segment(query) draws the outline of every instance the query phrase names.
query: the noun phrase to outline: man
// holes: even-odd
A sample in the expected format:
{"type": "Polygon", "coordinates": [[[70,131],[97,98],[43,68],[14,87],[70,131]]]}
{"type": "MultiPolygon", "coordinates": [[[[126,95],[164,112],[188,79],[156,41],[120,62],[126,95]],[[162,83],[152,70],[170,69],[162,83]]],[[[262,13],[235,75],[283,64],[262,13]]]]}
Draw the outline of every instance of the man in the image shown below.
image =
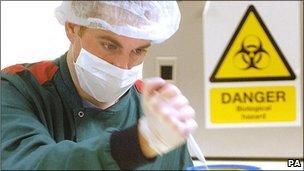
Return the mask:
{"type": "Polygon", "coordinates": [[[56,9],[56,16],[60,23],[65,25],[66,34],[71,43],[70,49],[61,57],[53,61],[44,61],[32,64],[20,64],[3,69],[1,73],[2,100],[1,105],[2,132],[1,141],[2,169],[99,169],[146,169],[151,170],[158,169],[184,169],[193,165],[185,144],[185,140],[196,127],[193,109],[177,87],[164,81],[160,78],[151,78],[141,82],[143,60],[149,46],[154,43],[160,43],[172,36],[178,28],[180,20],[180,13],[176,2],[136,1],[64,1],[61,6],[56,9]]]}

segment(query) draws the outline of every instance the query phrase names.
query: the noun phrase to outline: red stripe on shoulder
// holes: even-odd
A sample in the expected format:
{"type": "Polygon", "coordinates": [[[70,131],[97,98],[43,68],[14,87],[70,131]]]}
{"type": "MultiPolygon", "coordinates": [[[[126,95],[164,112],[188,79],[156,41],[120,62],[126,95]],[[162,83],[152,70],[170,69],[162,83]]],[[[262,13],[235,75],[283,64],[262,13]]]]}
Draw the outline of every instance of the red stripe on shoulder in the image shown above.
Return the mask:
{"type": "Polygon", "coordinates": [[[135,82],[135,86],[138,92],[142,93],[143,91],[144,85],[142,80],[138,80],[135,82]]]}
{"type": "Polygon", "coordinates": [[[17,64],[15,65],[14,65],[7,67],[1,70],[3,71],[3,72],[11,74],[15,74],[20,72],[26,70],[26,66],[25,68],[22,64],[17,64]]]}
{"type": "Polygon", "coordinates": [[[58,66],[56,65],[51,61],[41,61],[43,62],[39,62],[32,64],[29,68],[29,70],[33,76],[37,79],[40,84],[42,84],[49,80],[51,80],[54,75],[58,69],[58,66]]]}

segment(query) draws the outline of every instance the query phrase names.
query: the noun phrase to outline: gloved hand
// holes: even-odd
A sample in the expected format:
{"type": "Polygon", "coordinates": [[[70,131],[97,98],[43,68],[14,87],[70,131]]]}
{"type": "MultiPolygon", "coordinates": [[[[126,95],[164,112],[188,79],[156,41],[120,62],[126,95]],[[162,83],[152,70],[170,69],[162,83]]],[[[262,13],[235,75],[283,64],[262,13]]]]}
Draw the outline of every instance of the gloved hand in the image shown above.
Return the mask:
{"type": "Polygon", "coordinates": [[[197,125],[194,119],[195,111],[189,104],[188,100],[183,96],[181,92],[177,87],[172,84],[167,83],[166,81],[160,78],[152,78],[144,81],[144,86],[142,102],[143,109],[145,114],[139,121],[139,133],[145,138],[149,145],[156,153],[161,155],[170,151],[174,149],[184,143],[188,136],[197,126],[197,125]]]}

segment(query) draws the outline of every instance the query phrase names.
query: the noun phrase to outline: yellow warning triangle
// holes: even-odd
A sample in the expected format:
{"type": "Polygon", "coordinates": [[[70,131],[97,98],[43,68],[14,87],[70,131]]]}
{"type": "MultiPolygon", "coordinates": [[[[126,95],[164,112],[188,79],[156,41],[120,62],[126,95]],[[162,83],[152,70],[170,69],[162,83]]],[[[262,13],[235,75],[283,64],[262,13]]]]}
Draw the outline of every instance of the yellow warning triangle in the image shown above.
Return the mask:
{"type": "Polygon", "coordinates": [[[294,80],[296,76],[289,65],[280,49],[279,48],[259,15],[253,5],[251,5],[246,12],[228,45],[210,78],[210,82],[226,82],[249,81],[278,80],[294,80]]]}

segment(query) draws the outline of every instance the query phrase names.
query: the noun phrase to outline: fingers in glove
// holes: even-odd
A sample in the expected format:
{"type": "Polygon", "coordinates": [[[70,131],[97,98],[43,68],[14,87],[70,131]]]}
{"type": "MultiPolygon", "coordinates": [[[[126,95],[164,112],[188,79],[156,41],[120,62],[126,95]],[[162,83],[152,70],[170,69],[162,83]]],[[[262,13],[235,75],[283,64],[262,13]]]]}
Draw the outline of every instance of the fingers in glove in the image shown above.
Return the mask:
{"type": "Polygon", "coordinates": [[[176,96],[181,94],[181,92],[175,85],[168,83],[166,84],[158,91],[161,97],[165,99],[170,99],[176,96]]]}
{"type": "Polygon", "coordinates": [[[166,103],[160,98],[158,94],[153,94],[155,95],[151,96],[145,100],[146,106],[149,110],[150,112],[155,113],[159,113],[160,111],[163,106],[166,106],[166,103]]]}
{"type": "Polygon", "coordinates": [[[177,131],[183,138],[187,138],[192,131],[197,127],[197,124],[194,119],[190,119],[185,122],[182,122],[175,117],[171,117],[169,122],[173,129],[177,131]]]}
{"type": "Polygon", "coordinates": [[[195,114],[195,112],[193,108],[189,105],[187,104],[188,102],[186,98],[183,98],[183,96],[180,96],[180,100],[177,99],[175,100],[180,102],[171,102],[164,101],[158,97],[156,96],[154,96],[150,98],[148,102],[149,103],[148,107],[151,112],[152,110],[152,114],[155,114],[162,115],[158,117],[166,117],[164,118],[165,120],[168,119],[170,117],[175,117],[180,120],[183,121],[192,118],[194,118],[195,114]]]}
{"type": "Polygon", "coordinates": [[[182,95],[177,95],[179,96],[172,97],[172,98],[167,100],[168,103],[170,103],[170,105],[178,110],[186,105],[190,104],[189,103],[188,99],[184,96],[182,95]]]}
{"type": "Polygon", "coordinates": [[[154,91],[159,91],[159,89],[161,89],[166,83],[167,85],[166,81],[161,78],[157,77],[153,78],[151,78],[144,80],[144,86],[143,95],[148,96],[148,97],[154,94],[156,92],[154,91]]]}
{"type": "Polygon", "coordinates": [[[188,119],[188,121],[187,119],[185,123],[187,126],[188,130],[188,134],[186,135],[188,135],[195,130],[198,126],[197,122],[193,119],[188,119]]]}
{"type": "Polygon", "coordinates": [[[193,108],[191,106],[187,105],[178,110],[175,108],[165,106],[161,108],[158,112],[160,112],[166,121],[170,120],[172,118],[170,117],[175,117],[177,119],[181,122],[185,122],[190,119],[194,119],[195,117],[195,112],[193,108]]]}
{"type": "Polygon", "coordinates": [[[179,120],[184,122],[185,121],[190,119],[194,119],[195,117],[195,110],[189,105],[185,105],[185,106],[179,109],[178,111],[179,111],[177,116],[176,116],[179,120]]]}

